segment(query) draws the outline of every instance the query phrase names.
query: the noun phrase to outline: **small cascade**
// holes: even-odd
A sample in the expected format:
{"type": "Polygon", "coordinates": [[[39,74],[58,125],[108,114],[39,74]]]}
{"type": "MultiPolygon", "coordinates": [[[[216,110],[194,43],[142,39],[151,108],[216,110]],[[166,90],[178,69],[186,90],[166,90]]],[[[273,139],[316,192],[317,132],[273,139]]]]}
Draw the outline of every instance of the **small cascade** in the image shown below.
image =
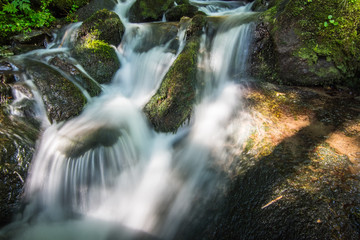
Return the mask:
{"type": "MultiPolygon", "coordinates": [[[[54,123],[46,129],[39,143],[32,165],[26,188],[26,199],[28,203],[21,220],[15,223],[14,239],[91,239],[95,240],[118,239],[173,239],[182,222],[190,212],[198,199],[205,202],[210,200],[216,193],[216,185],[225,180],[218,176],[216,167],[227,158],[224,146],[229,136],[228,126],[241,109],[242,86],[238,83],[246,80],[247,60],[252,28],[250,8],[251,4],[246,5],[241,2],[209,1],[190,1],[209,16],[223,16],[214,34],[205,33],[202,37],[198,63],[198,79],[204,86],[199,95],[190,124],[182,127],[174,134],[157,133],[150,127],[141,109],[157,90],[163,78],[176,58],[182,51],[186,42],[185,35],[186,25],[178,27],[170,23],[131,24],[126,20],[126,13],[135,0],[119,1],[115,9],[125,24],[126,31],[121,44],[117,48],[121,66],[110,84],[103,86],[103,94],[91,100],[82,113],[77,117],[62,123],[54,123]],[[159,32],[158,24],[163,24],[165,31],[159,32]]],[[[58,48],[65,52],[67,46],[71,45],[73,32],[79,25],[73,25],[47,50],[40,54],[41,58],[58,48]]]]}

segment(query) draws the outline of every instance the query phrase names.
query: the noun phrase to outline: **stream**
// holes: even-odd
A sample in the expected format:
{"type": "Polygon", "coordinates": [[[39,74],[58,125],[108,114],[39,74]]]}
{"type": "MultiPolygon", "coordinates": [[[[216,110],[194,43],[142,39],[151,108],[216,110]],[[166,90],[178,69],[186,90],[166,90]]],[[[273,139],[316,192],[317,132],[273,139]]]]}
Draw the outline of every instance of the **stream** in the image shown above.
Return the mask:
{"type": "MultiPolygon", "coordinates": [[[[39,141],[26,184],[25,197],[27,203],[18,219],[0,231],[4,234],[18,240],[67,239],[107,240],[116,239],[175,239],[179,229],[188,217],[196,215],[196,211],[201,211],[201,204],[209,203],[218,193],[226,188],[226,176],[220,173],[221,166],[225,165],[228,157],[224,147],[230,135],[237,133],[237,144],[241,145],[251,131],[251,119],[242,106],[243,85],[249,80],[246,74],[249,47],[253,29],[251,4],[228,1],[190,1],[210,17],[216,19],[217,30],[202,35],[198,57],[197,76],[204,85],[201,91],[197,91],[197,102],[189,122],[172,134],[159,133],[153,130],[141,110],[158,89],[165,75],[186,44],[185,28],[179,27],[179,32],[164,44],[156,46],[146,46],[148,39],[159,38],[153,30],[155,23],[133,24],[126,20],[126,12],[134,1],[128,0],[117,4],[114,10],[124,22],[126,30],[121,45],[115,46],[121,65],[110,84],[101,85],[102,95],[92,98],[82,89],[88,99],[88,104],[79,116],[64,122],[50,123],[47,119],[41,98],[37,98],[37,116],[42,119],[42,125],[45,130],[39,141]],[[171,40],[180,40],[176,51],[172,51],[171,40]],[[237,130],[232,128],[236,120],[237,130]]],[[[66,32],[44,50],[37,50],[24,54],[28,57],[44,63],[48,56],[66,52],[80,23],[68,27],[66,32]]]]}

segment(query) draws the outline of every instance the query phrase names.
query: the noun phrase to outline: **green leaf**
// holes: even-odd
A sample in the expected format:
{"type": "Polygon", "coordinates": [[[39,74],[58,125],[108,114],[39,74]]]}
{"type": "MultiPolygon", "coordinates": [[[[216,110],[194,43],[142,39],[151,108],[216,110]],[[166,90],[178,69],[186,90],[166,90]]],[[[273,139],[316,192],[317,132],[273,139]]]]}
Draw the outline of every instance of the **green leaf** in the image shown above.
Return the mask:
{"type": "Polygon", "coordinates": [[[334,17],[332,15],[328,15],[328,19],[332,19],[334,17]]]}
{"type": "Polygon", "coordinates": [[[328,27],[328,22],[325,21],[324,24],[325,27],[328,27]]]}
{"type": "Polygon", "coordinates": [[[11,13],[15,13],[19,10],[12,4],[9,3],[3,6],[3,11],[6,12],[11,13]]]}
{"type": "Polygon", "coordinates": [[[19,6],[19,8],[20,10],[26,13],[29,13],[33,10],[30,8],[30,4],[26,3],[22,4],[19,6]]]}

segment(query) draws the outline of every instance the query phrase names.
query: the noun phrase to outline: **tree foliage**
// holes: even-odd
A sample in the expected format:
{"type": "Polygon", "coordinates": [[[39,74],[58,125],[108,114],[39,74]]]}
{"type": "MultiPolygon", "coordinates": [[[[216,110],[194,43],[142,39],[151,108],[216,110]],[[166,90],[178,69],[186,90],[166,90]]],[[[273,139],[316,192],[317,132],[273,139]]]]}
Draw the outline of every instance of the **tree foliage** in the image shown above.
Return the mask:
{"type": "Polygon", "coordinates": [[[4,37],[13,33],[24,32],[28,32],[35,28],[40,28],[45,26],[49,26],[55,19],[49,10],[48,7],[52,0],[41,0],[39,8],[33,5],[30,0],[2,0],[1,3],[2,10],[0,12],[0,34],[4,37]]]}

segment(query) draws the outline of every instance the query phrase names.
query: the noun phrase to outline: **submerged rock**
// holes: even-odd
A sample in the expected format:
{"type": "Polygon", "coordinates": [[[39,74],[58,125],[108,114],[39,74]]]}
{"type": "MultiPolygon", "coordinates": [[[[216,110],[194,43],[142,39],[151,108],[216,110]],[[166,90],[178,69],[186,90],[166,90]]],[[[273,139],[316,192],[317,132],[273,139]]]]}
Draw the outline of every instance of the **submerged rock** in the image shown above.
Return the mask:
{"type": "MultiPolygon", "coordinates": [[[[169,43],[169,51],[177,53],[176,52],[179,46],[179,40],[177,36],[179,29],[179,24],[174,22],[159,22],[155,23],[148,23],[147,25],[149,28],[149,34],[147,34],[144,40],[137,43],[136,47],[134,47],[134,51],[139,52],[146,52],[153,48],[158,46],[162,46],[169,43]]],[[[136,28],[132,28],[133,34],[137,34],[138,28],[137,26],[136,28]]]]}
{"type": "Polygon", "coordinates": [[[83,23],[79,30],[77,39],[72,54],[87,72],[99,83],[106,83],[110,82],[114,74],[120,68],[120,63],[115,50],[111,45],[117,46],[120,42],[125,29],[118,15],[105,9],[97,12],[83,23]]]}
{"type": "Polygon", "coordinates": [[[197,61],[200,42],[199,36],[201,32],[202,27],[205,23],[205,17],[200,15],[195,17],[194,18],[188,28],[187,35],[188,39],[185,47],[174,62],[165,76],[157,92],[144,107],[144,112],[156,131],[165,132],[174,132],[190,118],[195,101],[197,80],[196,81],[197,65],[197,61]]]}

